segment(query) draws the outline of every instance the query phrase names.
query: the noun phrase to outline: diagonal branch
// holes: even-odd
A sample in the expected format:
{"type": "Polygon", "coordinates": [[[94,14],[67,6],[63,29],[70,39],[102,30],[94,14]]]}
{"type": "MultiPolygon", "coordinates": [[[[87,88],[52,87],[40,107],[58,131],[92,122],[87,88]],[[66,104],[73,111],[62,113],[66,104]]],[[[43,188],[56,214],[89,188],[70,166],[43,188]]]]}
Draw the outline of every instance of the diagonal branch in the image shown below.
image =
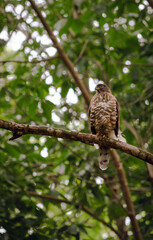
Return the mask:
{"type": "MultiPolygon", "coordinates": [[[[70,140],[79,141],[90,145],[99,144],[99,141],[96,135],[91,134],[72,131],[43,126],[39,126],[23,124],[19,124],[14,122],[10,122],[5,120],[0,120],[0,128],[9,130],[13,133],[13,137],[10,138],[10,140],[13,140],[22,136],[23,135],[31,134],[42,135],[51,136],[55,138],[61,138],[70,140]]],[[[117,149],[121,151],[129,154],[145,161],[146,162],[148,162],[153,165],[153,154],[152,154],[134,146],[117,140],[106,138],[108,137],[103,137],[100,144],[107,147],[117,149]]]]}
{"type": "MultiPolygon", "coordinates": [[[[128,128],[135,137],[140,147],[144,150],[146,149],[145,146],[145,142],[147,141],[149,132],[151,131],[153,124],[152,126],[152,122],[150,122],[148,123],[148,127],[146,131],[145,137],[142,139],[141,137],[134,128],[134,127],[129,124],[126,120],[123,120],[124,125],[128,128]]],[[[148,163],[146,163],[147,165],[148,170],[151,183],[153,186],[153,166],[148,163]]]]}
{"type": "Polygon", "coordinates": [[[111,152],[112,158],[114,162],[114,164],[116,168],[117,173],[120,183],[120,184],[123,194],[127,207],[128,216],[130,217],[133,233],[136,239],[142,240],[142,238],[139,226],[137,221],[135,217],[135,211],[133,203],[131,200],[131,196],[126,177],[125,172],[123,168],[123,166],[120,160],[119,156],[116,151],[115,152],[112,148],[111,152]]]}
{"type": "Polygon", "coordinates": [[[142,139],[141,136],[139,136],[137,132],[133,126],[124,119],[122,120],[124,121],[122,121],[125,126],[129,129],[136,139],[140,145],[142,147],[144,144],[142,139]]]}
{"type": "Polygon", "coordinates": [[[57,204],[58,203],[65,203],[69,205],[73,205],[75,206],[74,207],[81,210],[85,212],[89,215],[93,217],[93,218],[97,220],[110,229],[121,239],[120,234],[117,230],[113,228],[110,224],[103,220],[103,219],[93,212],[88,208],[85,206],[80,204],[80,205],[74,205],[74,204],[74,203],[68,200],[58,198],[53,196],[43,195],[38,194],[34,192],[28,191],[26,191],[26,193],[32,196],[44,199],[46,199],[52,202],[57,204]]]}
{"type": "Polygon", "coordinates": [[[54,45],[54,46],[57,50],[62,60],[68,69],[71,74],[72,78],[74,79],[81,91],[85,100],[87,105],[89,105],[90,101],[90,96],[88,92],[83,83],[79,77],[78,73],[74,70],[74,66],[73,64],[66,54],[61,46],[57,40],[57,39],[53,33],[52,29],[51,29],[46,20],[43,16],[40,10],[33,0],[29,0],[29,1],[31,4],[37,15],[41,22],[48,34],[54,45]]]}

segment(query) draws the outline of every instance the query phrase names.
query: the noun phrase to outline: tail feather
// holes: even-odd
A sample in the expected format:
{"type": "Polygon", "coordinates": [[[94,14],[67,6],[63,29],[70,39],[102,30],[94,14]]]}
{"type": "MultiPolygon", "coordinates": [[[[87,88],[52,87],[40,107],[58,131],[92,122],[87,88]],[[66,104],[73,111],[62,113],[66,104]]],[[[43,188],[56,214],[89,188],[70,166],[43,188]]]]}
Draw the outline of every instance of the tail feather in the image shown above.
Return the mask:
{"type": "Polygon", "coordinates": [[[99,164],[100,169],[102,170],[106,170],[108,168],[110,155],[109,154],[109,148],[103,148],[105,147],[101,148],[100,149],[99,164]]]}

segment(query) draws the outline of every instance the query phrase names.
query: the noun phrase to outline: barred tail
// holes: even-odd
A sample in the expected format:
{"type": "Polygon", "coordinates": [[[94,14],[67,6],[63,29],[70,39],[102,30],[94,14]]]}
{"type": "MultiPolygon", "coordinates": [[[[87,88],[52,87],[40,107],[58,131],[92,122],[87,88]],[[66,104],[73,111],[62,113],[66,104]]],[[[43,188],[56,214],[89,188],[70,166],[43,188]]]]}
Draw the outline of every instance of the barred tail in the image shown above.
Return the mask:
{"type": "Polygon", "coordinates": [[[109,148],[105,148],[103,147],[101,148],[100,149],[99,164],[100,169],[102,170],[106,170],[108,168],[110,155],[109,154],[109,148]]]}

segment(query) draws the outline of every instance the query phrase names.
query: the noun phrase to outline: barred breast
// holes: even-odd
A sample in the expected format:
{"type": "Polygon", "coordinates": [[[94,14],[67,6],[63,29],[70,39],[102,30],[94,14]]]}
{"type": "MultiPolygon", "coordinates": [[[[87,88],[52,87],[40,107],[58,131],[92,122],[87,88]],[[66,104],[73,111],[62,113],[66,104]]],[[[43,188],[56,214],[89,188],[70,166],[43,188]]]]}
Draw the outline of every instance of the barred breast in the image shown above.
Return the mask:
{"type": "Polygon", "coordinates": [[[111,131],[115,129],[117,117],[116,104],[116,99],[112,94],[108,92],[103,92],[105,93],[96,93],[92,100],[91,105],[90,112],[91,110],[90,117],[90,122],[92,127],[92,124],[95,128],[97,133],[99,134],[103,134],[108,135],[111,131]]]}

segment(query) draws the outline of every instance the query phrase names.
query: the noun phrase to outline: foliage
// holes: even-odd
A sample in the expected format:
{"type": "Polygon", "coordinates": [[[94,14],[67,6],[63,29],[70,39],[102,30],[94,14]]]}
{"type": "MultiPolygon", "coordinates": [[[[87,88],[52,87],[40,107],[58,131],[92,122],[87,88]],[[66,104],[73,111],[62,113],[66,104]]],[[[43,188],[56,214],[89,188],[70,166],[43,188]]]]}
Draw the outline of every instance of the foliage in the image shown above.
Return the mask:
{"type": "MultiPolygon", "coordinates": [[[[0,196],[0,238],[5,239],[90,239],[118,239],[114,232],[95,219],[99,216],[117,230],[119,218],[128,221],[127,212],[120,206],[125,204],[113,163],[111,162],[108,171],[99,173],[97,169],[98,150],[82,143],[45,137],[31,136],[25,136],[11,142],[7,141],[11,135],[8,131],[0,130],[0,196]],[[28,191],[69,200],[73,203],[71,204],[52,202],[48,200],[29,196],[28,191]],[[95,214],[90,215],[81,210],[83,204],[95,214]],[[115,199],[111,189],[112,185],[117,192],[120,203],[115,199]]],[[[86,0],[62,1],[43,0],[36,1],[46,20],[53,30],[65,52],[74,64],[86,87],[93,92],[93,86],[99,81],[103,81],[110,85],[120,104],[121,120],[121,128],[129,144],[143,147],[150,151],[153,144],[153,137],[151,133],[152,126],[153,98],[153,86],[152,81],[153,67],[153,20],[152,9],[147,1],[118,1],[86,0]],[[122,123],[125,119],[140,136],[136,139],[132,132],[122,123]]],[[[78,87],[68,72],[67,68],[59,57],[45,61],[40,61],[58,54],[28,1],[2,0],[0,10],[0,38],[1,60],[6,60],[0,66],[0,118],[27,124],[48,125],[55,127],[85,132],[89,132],[89,128],[86,104],[78,87]],[[17,34],[16,45],[9,45],[17,34]],[[15,62],[7,62],[11,59],[15,62]],[[14,61],[23,61],[23,63],[14,61]]],[[[120,158],[123,163],[131,192],[137,218],[139,222],[142,235],[145,240],[153,239],[153,204],[151,196],[152,188],[151,180],[146,163],[120,152],[120,158]]],[[[131,226],[127,225],[129,239],[134,239],[131,235],[131,226]]]]}

